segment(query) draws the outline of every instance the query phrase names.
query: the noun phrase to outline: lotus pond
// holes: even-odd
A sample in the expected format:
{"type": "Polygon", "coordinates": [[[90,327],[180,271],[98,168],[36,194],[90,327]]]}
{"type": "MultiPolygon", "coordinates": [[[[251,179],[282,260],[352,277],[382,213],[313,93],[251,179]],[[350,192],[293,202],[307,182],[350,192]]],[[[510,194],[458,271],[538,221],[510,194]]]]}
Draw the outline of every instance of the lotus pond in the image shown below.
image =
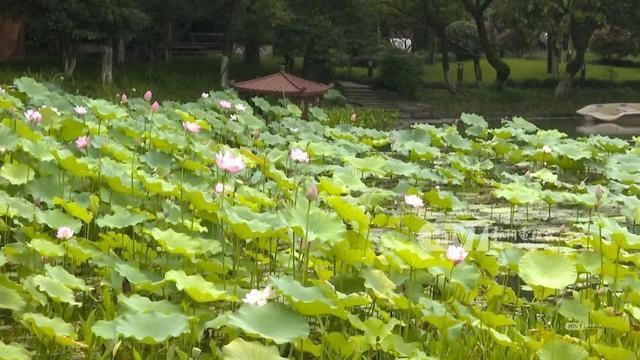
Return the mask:
{"type": "Polygon", "coordinates": [[[481,116],[463,114],[457,125],[438,127],[424,125],[388,132],[362,128],[356,125],[324,126],[327,116],[321,109],[311,109],[309,122],[301,119],[301,110],[293,105],[273,105],[260,98],[243,101],[230,92],[207,93],[193,103],[153,103],[152,92],[111,101],[63,93],[24,77],[0,92],[0,359],[378,359],[636,359],[640,350],[640,237],[635,233],[640,214],[640,151],[637,141],[595,137],[572,139],[555,130],[542,130],[521,118],[514,118],[491,130],[481,116]]]}

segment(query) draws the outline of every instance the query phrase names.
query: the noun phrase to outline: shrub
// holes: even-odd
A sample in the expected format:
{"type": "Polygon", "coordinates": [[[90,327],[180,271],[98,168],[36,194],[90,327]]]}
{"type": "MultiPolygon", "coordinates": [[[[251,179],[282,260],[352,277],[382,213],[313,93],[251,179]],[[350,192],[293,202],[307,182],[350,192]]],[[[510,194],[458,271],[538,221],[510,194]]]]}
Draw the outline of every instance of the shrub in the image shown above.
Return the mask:
{"type": "Polygon", "coordinates": [[[406,96],[411,97],[415,96],[424,76],[424,65],[421,59],[414,55],[405,53],[400,50],[391,50],[383,56],[381,64],[381,85],[388,90],[394,91],[406,96]]]}
{"type": "Polygon", "coordinates": [[[633,34],[627,30],[613,26],[606,26],[599,29],[593,34],[590,45],[590,49],[606,60],[618,59],[637,54],[640,48],[640,44],[633,34]]]}
{"type": "Polygon", "coordinates": [[[480,57],[483,53],[476,26],[472,22],[460,20],[462,21],[456,21],[450,24],[446,29],[446,34],[452,50],[455,55],[457,60],[476,59],[480,57]]]}

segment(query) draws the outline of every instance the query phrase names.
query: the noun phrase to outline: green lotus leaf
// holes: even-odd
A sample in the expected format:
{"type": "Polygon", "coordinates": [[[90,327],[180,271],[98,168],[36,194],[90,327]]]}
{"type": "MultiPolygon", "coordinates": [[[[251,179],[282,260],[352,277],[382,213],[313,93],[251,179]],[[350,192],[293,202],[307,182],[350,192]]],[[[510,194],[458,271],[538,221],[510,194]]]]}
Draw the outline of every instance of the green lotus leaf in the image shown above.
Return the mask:
{"type": "Polygon", "coordinates": [[[637,360],[638,358],[635,353],[629,350],[622,347],[613,347],[601,344],[592,344],[593,348],[601,355],[603,356],[605,360],[637,360]]]}
{"type": "Polygon", "coordinates": [[[6,151],[14,151],[19,143],[20,139],[10,128],[1,123],[0,124],[0,143],[5,150],[6,151]]]}
{"type": "Polygon", "coordinates": [[[511,318],[507,316],[502,314],[498,314],[488,311],[483,311],[477,316],[484,325],[495,328],[499,327],[516,325],[515,321],[511,318]]]}
{"type": "Polygon", "coordinates": [[[459,265],[454,268],[451,277],[451,282],[461,284],[465,290],[470,291],[476,288],[480,279],[480,273],[474,264],[464,263],[459,265]]]}
{"type": "Polygon", "coordinates": [[[144,215],[137,213],[132,212],[124,208],[117,206],[112,206],[113,215],[106,215],[101,217],[96,220],[96,224],[100,227],[105,227],[117,229],[120,229],[132,226],[134,226],[143,222],[147,219],[144,215]]]}
{"type": "Polygon", "coordinates": [[[499,332],[493,328],[489,328],[489,333],[492,337],[499,345],[504,346],[516,348],[518,345],[508,336],[499,332]]]}
{"type": "Polygon", "coordinates": [[[597,310],[591,312],[590,317],[592,322],[606,328],[612,329],[621,332],[630,332],[630,322],[628,317],[626,314],[616,315],[608,313],[606,310],[597,310]]]}
{"type": "Polygon", "coordinates": [[[469,127],[464,131],[469,135],[478,137],[482,135],[488,128],[488,124],[484,118],[475,114],[462,113],[460,116],[460,120],[469,127]]]}
{"type": "Polygon", "coordinates": [[[139,269],[131,265],[124,263],[117,262],[113,266],[114,270],[124,278],[125,278],[131,283],[138,286],[139,288],[152,289],[156,288],[161,286],[164,282],[161,276],[155,273],[146,272],[139,269]]]}
{"type": "Polygon", "coordinates": [[[89,101],[88,105],[91,109],[92,113],[103,120],[110,120],[127,117],[127,112],[122,108],[105,100],[101,99],[97,99],[89,101]]]}
{"type": "MultiPolygon", "coordinates": [[[[26,301],[22,297],[16,290],[0,285],[0,308],[15,311],[19,311],[26,306],[26,301]]],[[[0,352],[0,357],[2,356],[0,352]]]]}
{"type": "Polygon", "coordinates": [[[168,315],[175,313],[181,313],[181,310],[179,306],[168,301],[167,300],[153,301],[148,298],[135,294],[128,297],[123,294],[118,294],[118,304],[123,308],[125,312],[136,313],[143,313],[156,312],[168,315]]]}
{"type": "Polygon", "coordinates": [[[177,337],[190,331],[189,320],[185,315],[178,313],[165,314],[158,312],[148,312],[144,313],[127,313],[110,321],[100,320],[93,325],[92,330],[96,335],[106,339],[115,339],[119,337],[132,338],[141,343],[151,345],[161,343],[171,338],[177,337]]]}
{"type": "Polygon", "coordinates": [[[519,264],[520,276],[526,283],[532,286],[541,286],[550,289],[562,289],[569,285],[575,283],[577,275],[576,267],[565,256],[558,254],[539,251],[529,251],[521,257],[519,264]]]}
{"type": "Polygon", "coordinates": [[[16,343],[5,344],[4,342],[0,341],[0,360],[30,360],[32,357],[34,355],[21,345],[16,343]]]}
{"type": "Polygon", "coordinates": [[[29,182],[26,186],[27,191],[31,194],[40,198],[41,201],[49,205],[54,205],[53,202],[54,198],[58,197],[62,197],[62,189],[59,185],[59,180],[54,176],[49,176],[45,177],[39,177],[29,182]]]}
{"type": "Polygon", "coordinates": [[[65,211],[69,214],[79,219],[88,224],[92,221],[93,217],[92,212],[78,204],[74,202],[67,202],[60,198],[54,198],[53,203],[57,205],[62,205],[65,211]]]}
{"type": "Polygon", "coordinates": [[[33,239],[26,245],[33,249],[37,252],[42,256],[52,257],[61,257],[65,255],[65,250],[61,245],[54,243],[48,240],[40,239],[33,239]]]}
{"type": "Polygon", "coordinates": [[[557,339],[552,339],[545,342],[542,348],[537,353],[540,360],[556,360],[561,359],[584,360],[588,359],[589,354],[583,347],[565,342],[557,339]]]}
{"type": "Polygon", "coordinates": [[[36,275],[33,279],[34,284],[43,292],[47,294],[54,301],[66,303],[75,306],[80,306],[81,304],[75,300],[75,297],[73,291],[58,280],[48,277],[40,275],[36,275]]]}
{"type": "Polygon", "coordinates": [[[383,271],[375,269],[365,269],[361,271],[362,278],[366,279],[364,284],[366,288],[371,290],[378,298],[392,299],[398,295],[394,291],[396,287],[395,283],[389,279],[383,271]]]}
{"type": "Polygon", "coordinates": [[[459,199],[452,193],[447,191],[443,191],[432,189],[424,195],[424,197],[432,207],[445,210],[450,210],[457,206],[461,203],[459,199]]]}
{"type": "Polygon", "coordinates": [[[328,203],[342,219],[355,225],[355,229],[362,235],[366,235],[368,231],[371,219],[370,218],[362,207],[354,205],[337,196],[333,196],[326,200],[328,203]]]}
{"type": "Polygon", "coordinates": [[[172,229],[162,230],[155,228],[150,231],[153,238],[169,253],[182,255],[190,257],[209,251],[214,254],[219,252],[221,250],[221,246],[219,242],[214,240],[207,240],[200,238],[194,238],[185,234],[176,232],[172,229]]]}
{"type": "Polygon", "coordinates": [[[449,127],[443,137],[444,142],[449,146],[459,150],[466,151],[472,151],[471,141],[462,137],[457,131],[456,127],[449,127]]]}
{"type": "Polygon", "coordinates": [[[277,234],[283,233],[286,229],[280,218],[275,213],[257,213],[252,211],[248,208],[243,206],[234,206],[232,207],[225,207],[224,212],[226,220],[235,234],[241,238],[246,239],[275,236],[277,234]]]}
{"type": "Polygon", "coordinates": [[[39,337],[46,337],[55,339],[56,343],[66,346],[76,345],[77,335],[73,326],[62,319],[58,317],[50,318],[38,313],[26,313],[22,315],[22,322],[39,337]]]}
{"type": "Polygon", "coordinates": [[[290,207],[282,211],[282,215],[285,221],[297,235],[305,238],[309,241],[318,241],[336,244],[345,236],[346,230],[344,223],[336,213],[330,213],[322,210],[315,205],[311,204],[310,208],[308,207],[309,201],[300,199],[296,207],[290,207]],[[307,209],[309,211],[307,217],[307,209]]]}
{"type": "Polygon", "coordinates": [[[36,221],[41,224],[44,224],[51,228],[56,230],[62,227],[69,227],[77,233],[79,232],[83,224],[78,220],[65,213],[58,209],[53,209],[55,210],[40,211],[36,213],[36,221]]]}
{"type": "Polygon", "coordinates": [[[20,142],[22,150],[30,154],[34,158],[38,159],[41,161],[51,161],[55,160],[54,156],[51,153],[51,149],[57,146],[57,144],[54,140],[50,139],[41,139],[37,141],[27,140],[29,139],[22,138],[20,142]]]}
{"type": "Polygon", "coordinates": [[[361,174],[356,173],[356,171],[345,168],[341,170],[333,172],[333,182],[337,185],[335,186],[344,187],[352,191],[367,192],[371,189],[361,181],[361,174]]]}
{"type": "Polygon", "coordinates": [[[533,187],[529,184],[511,183],[507,184],[500,184],[498,188],[493,191],[494,196],[498,198],[502,198],[508,201],[512,204],[519,205],[532,204],[540,200],[540,192],[537,188],[533,187]]]}
{"type": "Polygon", "coordinates": [[[214,284],[206,280],[201,275],[188,275],[183,271],[170,270],[165,275],[166,280],[175,282],[177,289],[181,291],[183,290],[195,301],[200,303],[226,300],[229,298],[225,291],[216,287],[214,284]]]}
{"type": "Polygon", "coordinates": [[[278,278],[272,278],[271,283],[287,297],[293,309],[299,313],[306,316],[311,316],[327,314],[332,314],[341,318],[346,319],[346,315],[343,309],[339,308],[335,303],[325,296],[322,290],[317,287],[305,287],[291,277],[286,276],[278,278]]]}
{"type": "Polygon", "coordinates": [[[85,291],[90,290],[83,279],[81,279],[66,271],[63,267],[59,266],[52,267],[51,265],[47,264],[45,266],[45,270],[48,276],[53,279],[59,282],[70,289],[75,290],[85,291]]]}
{"type": "Polygon", "coordinates": [[[237,312],[230,314],[226,325],[242,330],[246,333],[270,340],[277,344],[289,343],[309,336],[310,327],[306,320],[298,314],[282,306],[270,302],[263,306],[243,305],[237,312]]]}
{"type": "Polygon", "coordinates": [[[593,304],[590,306],[581,303],[574,299],[564,299],[558,310],[561,315],[570,320],[575,320],[585,324],[589,322],[589,316],[590,310],[593,310],[593,304]]]}
{"type": "Polygon", "coordinates": [[[224,360],[285,360],[285,358],[281,357],[277,347],[273,346],[266,346],[260,343],[254,342],[248,342],[240,338],[236,338],[228,344],[223,347],[222,356],[224,360]]]}
{"type": "Polygon", "coordinates": [[[365,158],[358,158],[350,156],[346,156],[344,159],[345,163],[350,165],[357,170],[363,173],[370,173],[383,176],[386,172],[384,168],[386,164],[386,160],[383,158],[378,156],[374,156],[365,158]]]}
{"type": "Polygon", "coordinates": [[[64,149],[62,150],[54,150],[53,153],[54,156],[57,160],[60,167],[76,176],[81,177],[95,177],[96,171],[93,166],[86,158],[78,158],[73,155],[69,150],[64,149]]]}
{"type": "Polygon", "coordinates": [[[33,169],[26,165],[16,162],[12,163],[5,163],[0,169],[0,176],[8,181],[14,185],[21,185],[26,183],[30,181],[34,178],[35,173],[33,169]]]}
{"type": "Polygon", "coordinates": [[[364,335],[367,341],[370,345],[375,346],[383,341],[386,337],[391,336],[393,329],[401,322],[394,318],[391,318],[388,322],[384,322],[381,320],[374,317],[369,317],[363,322],[355,321],[352,325],[360,330],[364,331],[364,335]]]}

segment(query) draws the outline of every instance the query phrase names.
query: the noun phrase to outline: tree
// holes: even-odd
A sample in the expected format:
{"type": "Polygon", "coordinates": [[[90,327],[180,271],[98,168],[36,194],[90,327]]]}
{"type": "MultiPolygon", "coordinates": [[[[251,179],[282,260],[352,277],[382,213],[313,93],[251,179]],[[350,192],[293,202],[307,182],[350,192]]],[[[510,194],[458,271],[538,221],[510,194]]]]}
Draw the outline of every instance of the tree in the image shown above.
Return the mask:
{"type": "Polygon", "coordinates": [[[113,43],[115,37],[133,35],[148,23],[148,17],[138,8],[136,3],[126,0],[25,0],[15,3],[1,3],[0,9],[12,13],[26,16],[28,30],[38,34],[43,41],[56,44],[62,54],[64,73],[69,76],[73,74],[81,44],[88,41],[98,44],[99,51],[103,54],[103,68],[101,76],[103,83],[108,83],[112,81],[112,65],[113,43]]]}
{"type": "Polygon", "coordinates": [[[461,0],[465,8],[475,21],[478,32],[479,40],[488,62],[496,71],[496,85],[498,89],[501,89],[505,84],[510,74],[510,68],[500,57],[493,43],[491,43],[485,22],[485,12],[491,4],[493,0],[461,0]]]}

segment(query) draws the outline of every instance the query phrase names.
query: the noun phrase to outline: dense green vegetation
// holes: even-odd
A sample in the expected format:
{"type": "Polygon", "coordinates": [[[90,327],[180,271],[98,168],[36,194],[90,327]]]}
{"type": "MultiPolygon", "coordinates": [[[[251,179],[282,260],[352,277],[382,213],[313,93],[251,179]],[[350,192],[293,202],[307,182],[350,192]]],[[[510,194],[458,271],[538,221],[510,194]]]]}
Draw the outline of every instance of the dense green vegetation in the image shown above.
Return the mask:
{"type": "Polygon", "coordinates": [[[640,295],[637,251],[640,246],[635,224],[640,219],[638,142],[596,136],[574,140],[555,130],[543,130],[517,117],[492,130],[480,116],[463,114],[457,126],[419,125],[407,130],[378,131],[351,125],[325,126],[328,117],[321,109],[311,109],[312,121],[300,120],[301,110],[292,104],[272,105],[257,97],[246,103],[228,92],[206,93],[193,102],[156,102],[151,90],[117,103],[49,89],[27,77],[0,91],[0,205],[0,358],[239,359],[321,358],[326,359],[459,358],[515,359],[637,359],[640,295]]]}

